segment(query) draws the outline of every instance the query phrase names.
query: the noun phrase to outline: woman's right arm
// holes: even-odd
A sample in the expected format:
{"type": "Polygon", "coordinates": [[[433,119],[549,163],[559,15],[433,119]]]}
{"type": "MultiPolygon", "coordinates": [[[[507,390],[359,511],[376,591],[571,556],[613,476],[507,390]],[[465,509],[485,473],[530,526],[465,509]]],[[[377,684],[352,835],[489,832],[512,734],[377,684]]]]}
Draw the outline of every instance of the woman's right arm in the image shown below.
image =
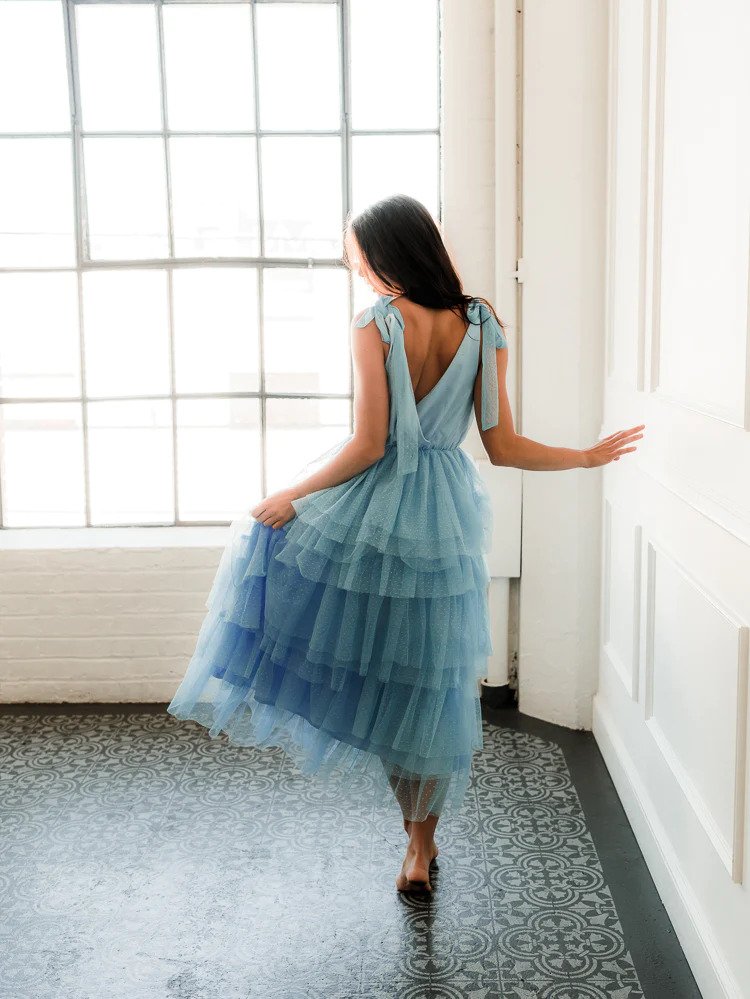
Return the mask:
{"type": "Polygon", "coordinates": [[[589,448],[581,450],[562,447],[549,446],[520,435],[516,434],[506,386],[508,358],[508,347],[496,348],[498,389],[498,424],[487,430],[481,430],[481,368],[477,376],[474,389],[474,405],[477,424],[482,442],[492,464],[531,470],[550,471],[597,467],[619,459],[621,455],[637,450],[631,443],[643,437],[644,424],[608,436],[589,448]]]}

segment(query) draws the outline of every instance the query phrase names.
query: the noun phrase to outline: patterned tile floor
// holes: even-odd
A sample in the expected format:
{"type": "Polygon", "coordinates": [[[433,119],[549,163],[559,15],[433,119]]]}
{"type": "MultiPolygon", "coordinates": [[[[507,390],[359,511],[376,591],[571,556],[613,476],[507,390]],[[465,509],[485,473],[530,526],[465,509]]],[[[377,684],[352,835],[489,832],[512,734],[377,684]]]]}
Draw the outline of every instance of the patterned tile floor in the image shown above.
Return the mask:
{"type": "MultiPolygon", "coordinates": [[[[462,813],[438,826],[440,853],[432,900],[397,895],[393,884],[406,839],[396,810],[373,806],[364,779],[360,794],[346,799],[300,776],[282,751],[237,748],[152,706],[138,710],[30,710],[0,713],[0,995],[5,999],[485,999],[634,999],[645,996],[563,751],[553,740],[484,721],[486,749],[475,761],[472,785],[462,813]]],[[[653,999],[700,996],[688,974],[684,990],[653,992],[653,999]]]]}

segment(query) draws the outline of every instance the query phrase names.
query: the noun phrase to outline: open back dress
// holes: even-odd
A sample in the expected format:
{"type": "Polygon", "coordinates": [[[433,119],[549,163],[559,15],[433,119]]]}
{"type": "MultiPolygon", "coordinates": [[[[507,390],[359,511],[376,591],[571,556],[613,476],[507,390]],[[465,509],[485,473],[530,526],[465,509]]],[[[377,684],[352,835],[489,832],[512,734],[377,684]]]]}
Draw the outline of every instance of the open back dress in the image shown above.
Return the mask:
{"type": "MultiPolygon", "coordinates": [[[[381,295],[355,322],[361,328],[374,319],[383,341],[390,345],[385,363],[389,392],[389,429],[384,455],[365,470],[338,485],[314,491],[292,502],[296,516],[279,528],[267,527],[248,513],[234,520],[206,604],[207,610],[188,669],[167,709],[176,718],[199,722],[213,738],[224,732],[230,742],[243,746],[282,746],[302,772],[324,780],[356,775],[360,795],[365,774],[373,790],[397,799],[406,817],[416,821],[460,807],[468,787],[473,753],[482,748],[479,684],[492,648],[489,628],[487,559],[493,527],[490,500],[473,458],[461,448],[472,418],[474,386],[481,360],[481,423],[484,430],[498,423],[496,348],[507,346],[503,330],[487,304],[474,297],[468,307],[469,325],[448,369],[423,399],[415,401],[404,344],[404,320],[392,296],[381,295]]],[[[323,463],[345,445],[350,436],[314,461],[323,463]]]]}

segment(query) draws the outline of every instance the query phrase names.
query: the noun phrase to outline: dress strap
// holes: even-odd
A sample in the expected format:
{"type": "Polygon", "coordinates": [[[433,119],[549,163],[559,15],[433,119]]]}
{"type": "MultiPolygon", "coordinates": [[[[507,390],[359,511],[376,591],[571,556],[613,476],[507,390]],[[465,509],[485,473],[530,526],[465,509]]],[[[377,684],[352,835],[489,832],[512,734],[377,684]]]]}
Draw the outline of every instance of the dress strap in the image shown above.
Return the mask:
{"type": "Polygon", "coordinates": [[[468,305],[467,312],[470,324],[480,326],[482,368],[481,383],[481,422],[482,430],[487,430],[497,425],[499,418],[499,401],[498,396],[496,347],[506,347],[507,341],[502,328],[487,304],[474,297],[468,305]]]}
{"type": "Polygon", "coordinates": [[[394,296],[381,295],[372,306],[368,307],[355,322],[356,327],[364,327],[374,318],[383,341],[391,344],[388,360],[392,380],[391,403],[394,410],[397,451],[397,471],[400,476],[416,471],[418,464],[418,448],[421,430],[404,344],[404,322],[398,307],[390,303],[394,296]]]}

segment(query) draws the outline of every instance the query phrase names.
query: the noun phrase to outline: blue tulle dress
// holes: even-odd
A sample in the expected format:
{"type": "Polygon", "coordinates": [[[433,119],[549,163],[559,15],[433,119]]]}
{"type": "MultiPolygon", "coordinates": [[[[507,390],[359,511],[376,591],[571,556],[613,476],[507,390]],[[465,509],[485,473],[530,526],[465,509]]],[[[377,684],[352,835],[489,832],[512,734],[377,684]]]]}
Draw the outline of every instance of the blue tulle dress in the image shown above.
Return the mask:
{"type": "MultiPolygon", "coordinates": [[[[381,296],[355,320],[358,328],[374,320],[384,342],[390,344],[386,365],[390,402],[389,430],[384,456],[350,480],[292,501],[296,516],[278,529],[268,527],[246,514],[234,520],[206,604],[208,609],[187,671],[167,709],[175,718],[198,721],[214,738],[223,732],[237,746],[282,746],[302,772],[324,780],[367,775],[372,789],[398,801],[405,816],[416,821],[460,807],[469,782],[473,752],[482,748],[479,686],[491,648],[487,599],[487,562],[492,526],[490,500],[473,458],[461,448],[473,414],[473,388],[482,355],[481,417],[484,430],[498,421],[496,347],[506,347],[504,332],[485,302],[472,298],[467,331],[448,369],[427,396],[415,402],[404,346],[404,320],[392,296],[381,296]]],[[[298,479],[334,455],[350,437],[301,469],[298,479]]]]}

